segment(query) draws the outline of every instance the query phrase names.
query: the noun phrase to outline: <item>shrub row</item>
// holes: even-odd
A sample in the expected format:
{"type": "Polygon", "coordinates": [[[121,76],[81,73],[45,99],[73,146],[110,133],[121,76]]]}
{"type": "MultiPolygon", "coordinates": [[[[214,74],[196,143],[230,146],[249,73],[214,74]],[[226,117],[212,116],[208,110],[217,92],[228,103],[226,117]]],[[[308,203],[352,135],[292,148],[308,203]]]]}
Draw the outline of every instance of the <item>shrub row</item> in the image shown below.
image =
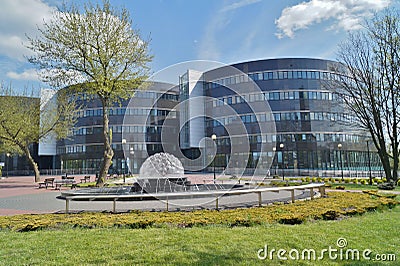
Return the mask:
{"type": "MultiPolygon", "coordinates": [[[[340,178],[335,178],[331,177],[327,178],[317,177],[301,177],[297,178],[288,178],[289,180],[296,181],[300,181],[305,183],[316,182],[320,182],[339,183],[343,183],[364,184],[369,184],[369,179],[367,178],[361,178],[363,179],[357,178],[344,178],[343,180],[340,178]]],[[[386,182],[386,178],[381,179],[379,178],[373,178],[372,180],[375,185],[381,184],[385,182],[386,182]]],[[[398,185],[400,185],[400,180],[399,178],[397,186],[398,185]]]]}
{"type": "Polygon", "coordinates": [[[380,209],[387,207],[391,208],[399,203],[397,200],[380,195],[379,197],[370,193],[356,193],[330,192],[326,198],[321,198],[309,201],[301,201],[291,204],[274,204],[263,207],[242,209],[226,210],[217,211],[215,210],[199,210],[187,212],[155,212],[135,211],[120,214],[102,213],[56,214],[30,215],[19,215],[7,217],[0,217],[0,230],[27,231],[49,228],[69,228],[73,227],[92,228],[122,227],[127,228],[146,228],[152,226],[168,226],[187,227],[207,225],[248,226],[259,224],[275,223],[290,224],[298,224],[308,220],[331,220],[346,215],[351,215],[360,214],[370,211],[380,209]]]}

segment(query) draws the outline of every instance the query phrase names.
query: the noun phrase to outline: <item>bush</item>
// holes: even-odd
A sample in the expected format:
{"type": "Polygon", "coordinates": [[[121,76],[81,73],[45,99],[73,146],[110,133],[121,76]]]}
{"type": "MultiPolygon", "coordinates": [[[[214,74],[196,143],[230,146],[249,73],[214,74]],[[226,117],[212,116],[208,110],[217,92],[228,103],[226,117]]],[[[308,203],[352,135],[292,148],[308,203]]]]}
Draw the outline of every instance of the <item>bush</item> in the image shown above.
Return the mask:
{"type": "Polygon", "coordinates": [[[361,182],[361,184],[365,185],[369,182],[365,179],[363,179],[359,182],[361,182]]]}
{"type": "Polygon", "coordinates": [[[139,229],[151,227],[169,226],[184,227],[215,225],[240,226],[250,226],[260,224],[269,224],[273,223],[294,224],[302,223],[302,221],[323,219],[328,220],[335,219],[338,217],[364,213],[370,211],[393,207],[400,202],[393,199],[382,196],[375,196],[364,193],[358,193],[328,192],[328,197],[307,201],[297,201],[293,204],[275,203],[271,205],[262,207],[229,209],[217,211],[213,210],[199,210],[184,212],[164,212],[132,211],[128,213],[112,214],[105,212],[68,214],[70,215],[58,214],[20,215],[10,216],[0,216],[0,231],[4,229],[23,232],[46,229],[59,229],[76,227],[89,229],[94,228],[135,228],[139,229]]]}
{"type": "Polygon", "coordinates": [[[306,177],[306,182],[310,182],[311,181],[310,177],[306,177]]]}
{"type": "Polygon", "coordinates": [[[345,178],[344,181],[346,183],[350,183],[350,179],[349,178],[345,178]]]}
{"type": "Polygon", "coordinates": [[[358,184],[358,179],[357,178],[353,178],[352,181],[353,184],[358,184]]]}
{"type": "Polygon", "coordinates": [[[335,189],[342,190],[346,189],[345,188],[345,186],[336,186],[335,189]]]}

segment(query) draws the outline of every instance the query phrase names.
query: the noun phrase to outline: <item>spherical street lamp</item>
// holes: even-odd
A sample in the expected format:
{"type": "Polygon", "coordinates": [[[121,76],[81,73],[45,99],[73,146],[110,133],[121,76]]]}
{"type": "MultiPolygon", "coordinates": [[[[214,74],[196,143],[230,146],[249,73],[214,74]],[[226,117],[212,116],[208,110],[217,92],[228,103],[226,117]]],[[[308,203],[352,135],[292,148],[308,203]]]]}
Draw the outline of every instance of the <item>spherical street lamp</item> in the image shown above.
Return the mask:
{"type": "Polygon", "coordinates": [[[341,149],[342,149],[342,145],[340,142],[338,145],[340,159],[341,175],[342,182],[344,181],[343,168],[342,152],[341,149]]]}
{"type": "MultiPolygon", "coordinates": [[[[215,156],[213,159],[213,181],[215,185],[216,179],[215,164],[215,156]]],[[[211,137],[212,141],[213,139],[214,145],[215,143],[217,138],[216,134],[212,134],[211,137]]]]}
{"type": "Polygon", "coordinates": [[[10,153],[6,153],[7,159],[6,175],[7,179],[8,178],[9,172],[9,158],[11,154],[10,153]]]}
{"type": "Polygon", "coordinates": [[[281,142],[279,146],[282,151],[282,176],[284,181],[285,179],[285,174],[284,169],[285,171],[284,167],[285,169],[284,153],[284,144],[282,143],[281,142]]]}

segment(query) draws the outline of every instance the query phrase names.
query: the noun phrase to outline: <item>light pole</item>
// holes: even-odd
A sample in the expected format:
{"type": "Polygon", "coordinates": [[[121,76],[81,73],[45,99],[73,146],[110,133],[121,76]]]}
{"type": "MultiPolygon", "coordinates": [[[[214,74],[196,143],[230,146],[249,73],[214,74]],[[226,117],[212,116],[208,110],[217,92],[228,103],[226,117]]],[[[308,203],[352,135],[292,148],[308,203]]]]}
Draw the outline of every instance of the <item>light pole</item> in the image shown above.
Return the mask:
{"type": "Polygon", "coordinates": [[[340,160],[341,174],[342,182],[344,181],[343,170],[343,164],[342,153],[341,148],[342,150],[342,145],[340,142],[338,145],[340,160]]]}
{"type": "MultiPolygon", "coordinates": [[[[215,164],[215,156],[213,159],[213,179],[214,185],[216,180],[215,164]]],[[[216,148],[216,138],[217,138],[216,134],[212,134],[211,138],[213,141],[216,148]]]]}
{"type": "Polygon", "coordinates": [[[130,147],[129,151],[130,149],[131,161],[131,172],[133,176],[134,157],[134,152],[135,154],[133,147],[130,147]]]}
{"type": "MultiPolygon", "coordinates": [[[[124,154],[124,144],[125,146],[127,142],[126,139],[122,139],[122,150],[124,154]]],[[[127,165],[126,166],[124,165],[123,182],[125,183],[126,179],[125,178],[126,173],[126,169],[125,169],[127,165]]],[[[125,161],[124,159],[124,164],[127,164],[125,162],[125,161]]],[[[121,166],[122,168],[122,165],[121,166]]]]}
{"type": "Polygon", "coordinates": [[[372,179],[371,166],[370,153],[369,144],[369,140],[365,141],[367,142],[367,150],[368,160],[369,176],[369,185],[372,185],[373,184],[372,179]]]}
{"type": "Polygon", "coordinates": [[[9,161],[10,153],[6,153],[7,159],[6,175],[6,178],[8,178],[9,172],[9,161]]]}
{"type": "Polygon", "coordinates": [[[285,174],[284,170],[285,166],[284,153],[284,144],[282,143],[281,142],[280,146],[279,146],[282,151],[282,175],[284,181],[285,179],[285,174]]]}
{"type": "MultiPolygon", "coordinates": [[[[272,148],[273,152],[273,163],[274,161],[276,151],[276,147],[274,147],[272,148]]],[[[275,168],[275,175],[277,175],[277,168],[276,170],[277,162],[274,168],[275,168]]]]}

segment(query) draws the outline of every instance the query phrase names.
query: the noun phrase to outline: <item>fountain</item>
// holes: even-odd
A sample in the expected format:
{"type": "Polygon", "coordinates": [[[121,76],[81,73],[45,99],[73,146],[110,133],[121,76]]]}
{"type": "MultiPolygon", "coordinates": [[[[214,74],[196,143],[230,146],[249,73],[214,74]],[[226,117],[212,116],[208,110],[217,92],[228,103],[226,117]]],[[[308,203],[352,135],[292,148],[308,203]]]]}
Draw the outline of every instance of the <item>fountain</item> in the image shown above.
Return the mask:
{"type": "Polygon", "coordinates": [[[102,195],[115,195],[148,194],[154,195],[154,198],[157,198],[157,194],[164,193],[205,191],[222,190],[239,189],[244,187],[238,184],[218,184],[214,183],[210,184],[192,184],[184,175],[184,169],[178,158],[168,153],[157,153],[146,159],[140,169],[139,177],[136,180],[131,186],[122,186],[110,187],[94,188],[80,189],[73,191],[62,191],[59,198],[64,199],[68,196],[79,196],[102,195]]]}

